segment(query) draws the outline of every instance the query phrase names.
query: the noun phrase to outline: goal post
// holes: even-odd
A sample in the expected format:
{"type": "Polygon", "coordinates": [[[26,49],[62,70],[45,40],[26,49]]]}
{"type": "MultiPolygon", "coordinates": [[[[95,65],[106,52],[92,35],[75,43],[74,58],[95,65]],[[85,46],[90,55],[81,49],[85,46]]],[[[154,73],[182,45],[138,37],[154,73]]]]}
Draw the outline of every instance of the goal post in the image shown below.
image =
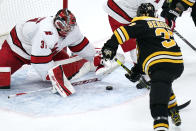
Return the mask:
{"type": "Polygon", "coordinates": [[[0,14],[1,12],[0,19],[0,37],[5,36],[8,34],[13,27],[14,26],[18,23],[34,18],[38,17],[51,16],[55,15],[58,10],[63,8],[67,8],[68,1],[66,0],[0,0],[0,14]]]}
{"type": "Polygon", "coordinates": [[[68,8],[68,0],[63,0],[63,8],[68,8]]]}

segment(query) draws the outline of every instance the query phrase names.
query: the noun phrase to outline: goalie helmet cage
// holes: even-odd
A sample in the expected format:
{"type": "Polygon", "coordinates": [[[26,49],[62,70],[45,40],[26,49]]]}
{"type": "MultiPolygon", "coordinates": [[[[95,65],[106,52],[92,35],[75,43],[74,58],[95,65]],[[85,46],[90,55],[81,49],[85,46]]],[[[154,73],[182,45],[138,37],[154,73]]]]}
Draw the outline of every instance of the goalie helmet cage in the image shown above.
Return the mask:
{"type": "Polygon", "coordinates": [[[0,14],[1,12],[0,19],[0,37],[5,36],[9,33],[12,28],[18,23],[28,20],[32,18],[40,17],[51,16],[55,15],[59,9],[66,8],[67,8],[68,0],[0,0],[0,14]]]}

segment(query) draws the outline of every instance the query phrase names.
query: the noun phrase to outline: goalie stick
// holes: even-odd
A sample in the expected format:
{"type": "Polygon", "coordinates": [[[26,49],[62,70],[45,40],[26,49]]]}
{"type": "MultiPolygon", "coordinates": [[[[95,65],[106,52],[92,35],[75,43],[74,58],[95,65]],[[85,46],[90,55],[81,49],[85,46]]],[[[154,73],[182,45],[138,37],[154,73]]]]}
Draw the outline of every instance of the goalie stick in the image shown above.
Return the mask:
{"type": "MultiPolygon", "coordinates": [[[[28,94],[30,94],[43,91],[48,91],[52,89],[52,87],[48,87],[50,88],[46,88],[32,91],[24,92],[19,93],[10,95],[9,94],[8,99],[11,98],[23,95],[28,94]]],[[[100,81],[100,79],[98,78],[92,78],[90,79],[84,80],[71,83],[73,86],[81,85],[90,83],[98,81],[100,81]]]]}
{"type": "Polygon", "coordinates": [[[173,32],[180,38],[190,47],[195,51],[196,51],[196,47],[195,47],[186,39],[177,31],[175,29],[173,32]]]}

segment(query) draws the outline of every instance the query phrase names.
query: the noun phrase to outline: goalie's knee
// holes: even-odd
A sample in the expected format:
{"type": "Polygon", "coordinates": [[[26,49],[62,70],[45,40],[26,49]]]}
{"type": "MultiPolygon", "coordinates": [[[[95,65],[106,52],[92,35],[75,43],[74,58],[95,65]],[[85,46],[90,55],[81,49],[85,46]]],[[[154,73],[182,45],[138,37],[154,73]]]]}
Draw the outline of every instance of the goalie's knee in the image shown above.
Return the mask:
{"type": "Polygon", "coordinates": [[[0,67],[0,89],[10,89],[11,75],[11,68],[9,67],[0,67]]]}

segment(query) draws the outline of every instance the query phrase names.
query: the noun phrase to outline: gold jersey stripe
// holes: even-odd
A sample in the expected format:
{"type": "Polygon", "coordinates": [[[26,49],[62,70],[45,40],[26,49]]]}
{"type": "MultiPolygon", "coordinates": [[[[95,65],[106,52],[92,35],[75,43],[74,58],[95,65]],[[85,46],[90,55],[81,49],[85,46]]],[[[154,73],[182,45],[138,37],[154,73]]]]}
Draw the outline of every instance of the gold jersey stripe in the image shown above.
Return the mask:
{"type": "Polygon", "coordinates": [[[162,62],[173,63],[183,63],[183,60],[179,60],[165,59],[158,59],[160,60],[156,60],[148,64],[146,69],[144,69],[145,73],[149,74],[148,73],[148,71],[151,66],[158,63],[164,63],[162,62]]]}
{"type": "Polygon", "coordinates": [[[149,61],[152,57],[156,56],[161,55],[167,55],[178,56],[182,56],[182,53],[180,52],[173,52],[164,51],[160,51],[156,52],[148,56],[145,60],[142,65],[143,71],[148,60],[149,61]]]}
{"type": "Polygon", "coordinates": [[[164,127],[169,128],[169,125],[164,123],[161,123],[154,125],[154,129],[158,127],[164,127]]]}
{"type": "Polygon", "coordinates": [[[194,3],[187,0],[182,0],[183,2],[192,7],[194,4],[194,3]]]}
{"type": "Polygon", "coordinates": [[[126,40],[129,40],[129,35],[126,30],[122,25],[120,28],[122,30],[123,34],[124,35],[126,40]]]}
{"type": "Polygon", "coordinates": [[[119,43],[119,44],[123,44],[123,42],[118,32],[117,31],[116,29],[114,32],[114,33],[119,43]]]}

